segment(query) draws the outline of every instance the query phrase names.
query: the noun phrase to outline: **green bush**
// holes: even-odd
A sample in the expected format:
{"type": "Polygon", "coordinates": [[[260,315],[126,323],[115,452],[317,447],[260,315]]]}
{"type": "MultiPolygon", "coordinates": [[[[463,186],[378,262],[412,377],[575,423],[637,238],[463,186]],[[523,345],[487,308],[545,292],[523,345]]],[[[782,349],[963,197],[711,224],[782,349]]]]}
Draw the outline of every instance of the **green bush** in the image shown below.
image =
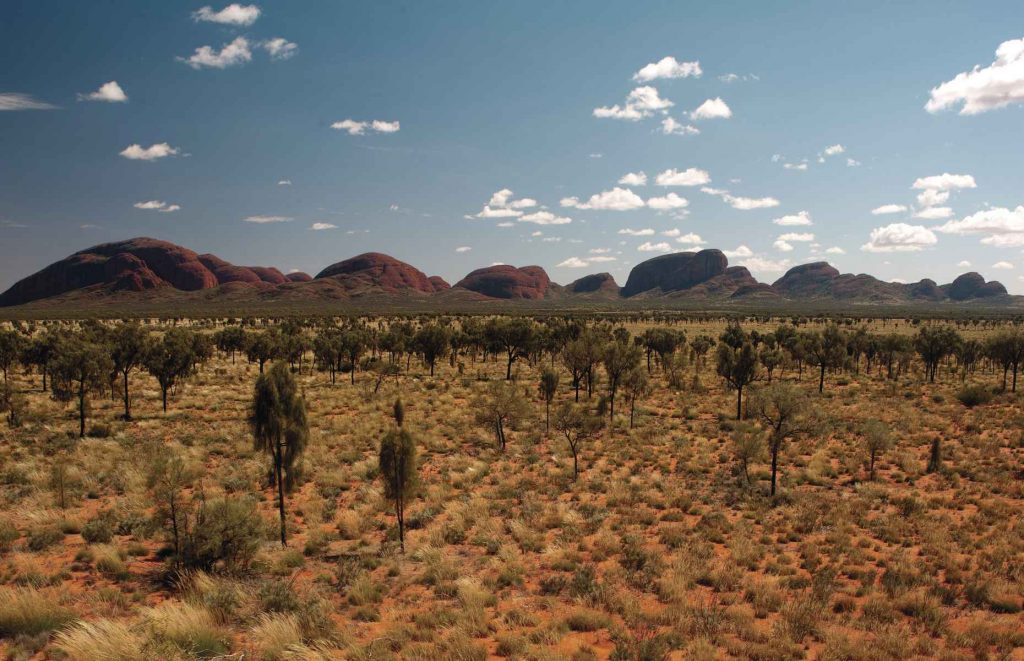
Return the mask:
{"type": "Polygon", "coordinates": [[[184,566],[192,568],[209,569],[220,566],[230,569],[239,569],[247,567],[255,556],[264,535],[265,523],[259,515],[252,499],[228,497],[203,502],[198,509],[194,524],[184,537],[182,546],[181,561],[184,566]]]}
{"type": "Polygon", "coordinates": [[[989,403],[993,396],[991,391],[987,388],[979,384],[973,384],[964,387],[956,393],[956,398],[965,406],[969,408],[989,403]]]}
{"type": "Polygon", "coordinates": [[[112,519],[109,513],[103,513],[86,523],[81,530],[81,534],[84,540],[88,543],[108,543],[113,539],[114,533],[114,527],[112,519]]]}

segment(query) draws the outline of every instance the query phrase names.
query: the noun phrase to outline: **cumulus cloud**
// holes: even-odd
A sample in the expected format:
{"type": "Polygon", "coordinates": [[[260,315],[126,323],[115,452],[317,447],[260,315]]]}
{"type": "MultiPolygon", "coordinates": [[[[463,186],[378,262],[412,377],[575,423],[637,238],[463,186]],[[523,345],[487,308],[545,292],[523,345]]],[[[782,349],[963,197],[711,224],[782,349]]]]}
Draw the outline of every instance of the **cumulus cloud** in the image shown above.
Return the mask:
{"type": "Polygon", "coordinates": [[[723,119],[732,117],[732,112],[728,105],[719,96],[714,99],[706,99],[703,103],[690,113],[691,120],[700,120],[721,118],[723,119]]]}
{"type": "Polygon", "coordinates": [[[51,104],[40,100],[28,94],[18,93],[0,93],[0,111],[48,110],[57,108],[57,106],[51,104]]]}
{"type": "Polygon", "coordinates": [[[297,44],[281,37],[276,37],[260,43],[260,47],[264,49],[269,55],[272,60],[284,60],[289,59],[295,55],[298,51],[297,44]]]}
{"type": "Polygon", "coordinates": [[[670,252],[672,249],[670,244],[666,242],[653,243],[648,241],[643,243],[637,247],[637,250],[643,252],[670,252]]]}
{"type": "Polygon", "coordinates": [[[791,263],[789,259],[774,260],[756,256],[751,256],[739,260],[737,264],[744,267],[754,273],[762,273],[767,274],[780,273],[786,270],[790,267],[791,263]]]}
{"type": "Polygon", "coordinates": [[[616,182],[619,184],[630,186],[643,186],[647,184],[647,175],[642,171],[635,173],[631,172],[624,175],[616,182]]]}
{"type": "Polygon", "coordinates": [[[1012,263],[1005,261],[998,261],[992,265],[992,268],[1002,270],[1010,270],[1014,268],[1014,266],[1012,263]]]}
{"type": "Polygon", "coordinates": [[[649,228],[641,229],[637,230],[628,228],[620,229],[617,233],[621,235],[636,236],[651,236],[655,233],[653,229],[649,228]]]}
{"type": "Polygon", "coordinates": [[[519,222],[526,222],[541,225],[560,225],[567,224],[572,222],[571,218],[556,215],[546,210],[541,210],[533,213],[522,215],[518,218],[519,222]]]}
{"type": "Polygon", "coordinates": [[[292,217],[277,215],[252,215],[243,218],[243,222],[258,224],[269,224],[274,223],[289,222],[293,220],[292,217]]]}
{"type": "Polygon", "coordinates": [[[734,258],[748,258],[754,255],[753,251],[747,246],[742,244],[734,250],[726,250],[722,252],[727,256],[725,257],[734,258]]]}
{"type": "Polygon", "coordinates": [[[363,121],[354,120],[349,118],[330,124],[332,129],[345,131],[350,135],[364,135],[368,129],[378,133],[394,133],[400,131],[400,122],[396,121],[390,122],[381,120],[363,121]]]}
{"type": "Polygon", "coordinates": [[[808,226],[813,224],[810,214],[806,211],[800,211],[795,214],[784,215],[778,218],[773,219],[773,223],[780,226],[808,226]]]}
{"type": "Polygon", "coordinates": [[[915,212],[914,217],[927,220],[938,220],[948,218],[953,215],[953,210],[948,207],[927,207],[919,210],[915,212]]]}
{"type": "Polygon", "coordinates": [[[928,207],[941,205],[947,202],[950,196],[950,191],[944,190],[927,189],[918,194],[916,199],[919,205],[923,207],[928,207]]]}
{"type": "Polygon", "coordinates": [[[1009,236],[1021,236],[1024,240],[1024,206],[1019,206],[1014,209],[1002,207],[997,207],[977,212],[959,220],[952,220],[935,229],[939,232],[958,235],[977,234],[985,234],[989,236],[982,240],[985,244],[1005,247],[1009,245],[1021,245],[1009,236]]]}
{"type": "Polygon", "coordinates": [[[692,233],[688,233],[676,237],[675,240],[678,243],[690,245],[701,245],[707,243],[698,234],[692,233]]]}
{"type": "Polygon", "coordinates": [[[896,223],[871,230],[868,242],[861,246],[862,251],[881,253],[919,251],[925,248],[933,246],[937,243],[937,238],[933,232],[926,227],[901,223],[896,223]]]}
{"type": "Polygon", "coordinates": [[[609,107],[601,107],[593,109],[593,115],[598,118],[608,118],[635,121],[651,116],[655,111],[664,111],[674,105],[671,101],[661,98],[657,89],[650,86],[640,86],[630,92],[623,106],[616,105],[609,107]]]}
{"type": "Polygon", "coordinates": [[[806,162],[796,163],[797,164],[787,162],[783,164],[784,169],[799,171],[805,171],[808,169],[808,165],[806,162]]]}
{"type": "Polygon", "coordinates": [[[325,222],[316,222],[311,225],[309,229],[315,231],[320,231],[332,229],[336,229],[338,227],[334,224],[325,222]]]}
{"type": "MultiPolygon", "coordinates": [[[[523,210],[537,206],[537,201],[531,198],[525,198],[515,199],[512,190],[505,188],[494,193],[480,212],[467,218],[518,218],[524,215],[523,210]]],[[[559,224],[557,223],[539,223],[543,224],[559,224]]],[[[538,222],[536,219],[528,222],[538,222]]],[[[571,222],[567,218],[565,222],[571,222]]]]}
{"type": "Polygon", "coordinates": [[[779,206],[780,202],[776,198],[770,197],[752,198],[725,194],[722,197],[729,205],[738,210],[751,210],[765,208],[770,208],[779,206]]]}
{"type": "Polygon", "coordinates": [[[211,22],[221,24],[239,26],[251,26],[261,15],[261,9],[255,5],[241,5],[233,2],[219,11],[215,11],[209,6],[205,6],[192,13],[193,20],[197,22],[211,22]]]}
{"type": "Polygon", "coordinates": [[[773,244],[774,248],[782,252],[788,252],[793,250],[794,248],[790,243],[781,239],[777,239],[773,244]]]}
{"type": "Polygon", "coordinates": [[[692,77],[699,77],[703,74],[699,61],[689,62],[679,62],[672,56],[667,56],[656,62],[648,63],[633,75],[633,80],[640,82],[648,82],[658,79],[674,79],[692,77]]]}
{"type": "Polygon", "coordinates": [[[833,246],[825,250],[825,253],[827,254],[842,255],[847,253],[843,248],[837,246],[833,246]]]}
{"type": "Polygon", "coordinates": [[[583,259],[576,257],[571,257],[556,265],[557,267],[574,268],[583,268],[589,265],[587,261],[583,259]]]}
{"type": "Polygon", "coordinates": [[[80,101],[93,101],[115,103],[122,103],[128,101],[128,97],[116,81],[110,81],[103,84],[94,92],[77,94],[80,101]]]}
{"type": "Polygon", "coordinates": [[[909,209],[905,205],[895,204],[886,204],[870,210],[873,215],[885,215],[905,212],[909,209]]]}
{"type": "Polygon", "coordinates": [[[959,262],[958,261],[957,266],[963,268],[969,267],[971,266],[971,262],[967,260],[963,260],[959,262]]]}
{"type": "Polygon", "coordinates": [[[197,48],[189,58],[180,57],[176,58],[196,70],[204,68],[213,68],[222,69],[247,63],[253,59],[249,41],[245,37],[239,36],[229,43],[222,46],[221,50],[217,51],[213,47],[206,45],[197,48]]]}
{"type": "Polygon", "coordinates": [[[1024,38],[1002,42],[997,49],[995,60],[988,67],[975,66],[971,71],[959,73],[952,79],[941,84],[930,91],[930,97],[924,108],[929,112],[934,113],[962,104],[960,115],[973,115],[1015,104],[1024,102],[1024,38]]]}
{"type": "Polygon", "coordinates": [[[119,153],[123,157],[131,160],[152,161],[179,154],[179,149],[171,146],[167,143],[157,143],[145,148],[138,144],[131,144],[119,153]]]}
{"type": "Polygon", "coordinates": [[[279,186],[291,186],[292,184],[291,180],[286,179],[282,179],[277,182],[278,187],[279,186]]]}
{"type": "Polygon", "coordinates": [[[687,207],[689,203],[686,199],[679,196],[675,192],[671,192],[667,195],[662,197],[652,197],[647,200],[647,207],[660,211],[678,209],[687,207]]]}
{"type": "Polygon", "coordinates": [[[959,189],[971,189],[976,188],[976,182],[972,175],[943,173],[943,174],[924,177],[916,179],[911,188],[918,190],[924,190],[947,191],[959,189]]]}
{"type": "Polygon", "coordinates": [[[666,117],[661,124],[661,130],[664,135],[696,135],[700,133],[699,129],[691,125],[679,123],[673,117],[666,117]]]}
{"type": "Polygon", "coordinates": [[[840,144],[835,144],[825,148],[823,151],[823,155],[827,156],[831,156],[841,154],[846,152],[845,147],[840,144]]]}
{"type": "Polygon", "coordinates": [[[641,208],[645,206],[644,200],[629,189],[616,187],[609,191],[605,191],[592,195],[586,202],[582,202],[576,197],[563,198],[560,202],[561,206],[589,210],[612,210],[621,211],[641,208]]]}
{"type": "Polygon", "coordinates": [[[133,205],[135,209],[148,210],[154,210],[165,213],[171,213],[180,210],[180,206],[176,204],[169,204],[163,201],[155,200],[148,200],[150,201],[138,202],[133,205]]]}
{"type": "Polygon", "coordinates": [[[460,246],[455,248],[455,252],[458,253],[465,253],[470,251],[473,249],[469,246],[460,246]]]}
{"type": "Polygon", "coordinates": [[[668,169],[660,173],[656,176],[655,183],[661,186],[696,186],[706,184],[710,182],[710,177],[707,171],[692,167],[685,170],[668,169]]]}
{"type": "Polygon", "coordinates": [[[783,234],[778,237],[778,240],[798,242],[809,242],[814,241],[815,237],[814,233],[791,233],[793,232],[783,234]]]}

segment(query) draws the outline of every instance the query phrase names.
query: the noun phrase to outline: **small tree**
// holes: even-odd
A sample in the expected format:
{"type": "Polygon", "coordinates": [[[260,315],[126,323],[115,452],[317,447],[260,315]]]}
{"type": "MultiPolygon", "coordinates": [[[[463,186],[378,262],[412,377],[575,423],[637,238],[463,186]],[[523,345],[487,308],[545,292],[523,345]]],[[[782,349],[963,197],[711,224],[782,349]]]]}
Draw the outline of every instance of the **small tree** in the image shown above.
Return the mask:
{"type": "Polygon", "coordinates": [[[25,405],[24,398],[14,389],[13,385],[5,383],[0,383],[0,414],[6,414],[7,423],[10,428],[15,428],[21,425],[21,416],[25,405]]]}
{"type": "Polygon", "coordinates": [[[160,447],[153,456],[147,474],[147,485],[156,506],[156,515],[170,530],[174,549],[175,565],[181,561],[181,538],[187,526],[187,520],[192,504],[186,500],[184,492],[191,485],[194,474],[179,453],[160,447]]]}
{"type": "Polygon", "coordinates": [[[778,461],[780,452],[786,440],[811,431],[815,425],[815,421],[810,417],[806,398],[802,392],[793,385],[784,383],[776,383],[758,390],[748,403],[748,408],[758,420],[766,426],[769,432],[768,447],[771,457],[771,496],[776,495],[778,461]]]}
{"type": "Polygon", "coordinates": [[[472,403],[476,412],[476,421],[480,424],[493,428],[500,449],[503,453],[506,448],[506,437],[505,428],[516,424],[518,420],[529,415],[529,407],[516,386],[508,382],[495,381],[490,384],[485,392],[476,397],[472,403]]]}
{"type": "Polygon", "coordinates": [[[111,357],[115,371],[122,376],[123,384],[124,419],[128,422],[131,418],[129,378],[130,373],[144,362],[147,349],[147,334],[139,325],[126,323],[118,326],[111,335],[111,357]]]}
{"type": "Polygon", "coordinates": [[[608,390],[609,416],[610,424],[614,424],[614,417],[615,411],[614,407],[616,393],[625,375],[640,364],[642,356],[640,348],[636,345],[625,342],[614,340],[605,347],[603,361],[608,380],[608,390]]]}
{"type": "Polygon", "coordinates": [[[415,441],[411,433],[401,426],[404,418],[404,413],[400,402],[396,401],[395,409],[397,426],[386,433],[381,443],[379,454],[379,467],[384,486],[385,497],[393,501],[398,525],[401,550],[404,554],[405,509],[407,500],[411,497],[417,482],[417,455],[415,441]]]}
{"type": "Polygon", "coordinates": [[[47,381],[49,374],[50,364],[58,351],[58,336],[51,331],[46,331],[33,338],[24,348],[21,360],[25,365],[37,367],[41,376],[43,393],[47,391],[47,381]]]}
{"type": "Polygon", "coordinates": [[[751,343],[746,341],[738,348],[734,347],[724,341],[718,344],[717,357],[717,373],[725,379],[727,383],[737,391],[737,420],[742,419],[742,396],[744,388],[755,380],[757,372],[757,355],[751,343]]]}
{"type": "Polygon", "coordinates": [[[733,454],[740,463],[743,475],[747,485],[751,484],[749,469],[751,463],[758,461],[763,457],[765,447],[764,434],[760,428],[748,423],[738,423],[732,434],[732,446],[733,454]]]}
{"type": "Polygon", "coordinates": [[[172,328],[165,333],[163,338],[150,342],[143,358],[144,368],[158,381],[161,391],[161,400],[164,413],[168,411],[168,393],[181,381],[193,373],[195,363],[193,355],[194,345],[191,332],[180,328],[172,328]]]}
{"type": "Polygon", "coordinates": [[[955,352],[957,346],[962,339],[959,334],[952,327],[944,326],[935,328],[926,326],[920,329],[913,340],[914,347],[922,359],[929,382],[934,382],[938,366],[946,356],[955,352]]]}
{"type": "Polygon", "coordinates": [[[878,420],[873,419],[868,421],[864,424],[863,433],[869,456],[869,468],[870,480],[874,481],[876,477],[875,464],[877,456],[889,450],[893,447],[894,443],[892,435],[888,426],[878,420]]]}
{"type": "Polygon", "coordinates": [[[219,350],[229,355],[233,365],[235,362],[235,358],[236,354],[245,351],[246,345],[246,338],[244,330],[239,326],[229,326],[217,332],[214,337],[215,344],[219,350]]]}
{"type": "Polygon", "coordinates": [[[286,363],[275,363],[269,371],[258,378],[254,390],[250,421],[254,438],[254,448],[270,456],[278,494],[278,506],[280,521],[280,537],[282,545],[287,545],[286,530],[285,499],[286,486],[290,488],[294,478],[295,465],[306,449],[309,433],[305,402],[286,363]]]}
{"type": "Polygon", "coordinates": [[[484,328],[484,336],[488,345],[498,351],[504,351],[507,359],[506,380],[511,380],[511,370],[515,360],[527,356],[532,348],[537,336],[536,328],[532,320],[522,317],[512,318],[493,318],[489,320],[484,328]]]}
{"type": "MultiPolygon", "coordinates": [[[[635,365],[625,376],[622,384],[630,406],[629,423],[630,430],[634,427],[634,422],[636,403],[638,399],[648,396],[652,390],[651,384],[647,372],[635,365]]],[[[661,365],[665,365],[664,360],[661,365]]]]}
{"type": "Polygon", "coordinates": [[[582,445],[588,440],[598,435],[603,425],[603,417],[591,414],[585,407],[569,402],[564,402],[556,411],[554,422],[555,429],[565,436],[573,456],[573,480],[577,480],[579,471],[578,462],[578,456],[582,445]]]}
{"type": "Polygon", "coordinates": [[[0,329],[0,370],[3,374],[3,378],[5,385],[8,381],[8,371],[18,362],[21,357],[25,342],[23,336],[16,331],[0,329]]]}
{"type": "Polygon", "coordinates": [[[942,454],[940,438],[939,437],[935,437],[932,442],[930,449],[928,463],[926,469],[926,473],[932,473],[940,471],[942,467],[942,454]]]}
{"type": "Polygon", "coordinates": [[[252,362],[257,362],[259,366],[260,375],[264,373],[265,364],[279,356],[281,352],[280,342],[275,332],[267,330],[247,337],[246,346],[246,354],[248,359],[252,362]]]}
{"type": "Polygon", "coordinates": [[[84,437],[89,397],[91,393],[104,387],[112,370],[112,363],[107,349],[85,338],[80,337],[61,343],[61,349],[52,364],[52,393],[54,398],[62,402],[77,400],[79,412],[79,436],[84,437]]]}
{"type": "Polygon", "coordinates": [[[368,343],[367,333],[364,329],[356,326],[351,326],[343,330],[338,338],[339,344],[339,348],[341,355],[347,359],[350,365],[350,384],[355,385],[355,374],[357,369],[359,358],[366,350],[368,343]]]}
{"type": "Polygon", "coordinates": [[[443,358],[451,350],[451,334],[446,328],[436,323],[430,323],[419,329],[413,337],[412,343],[416,351],[422,355],[423,361],[430,367],[430,375],[434,377],[435,367],[438,360],[443,358]]]}
{"type": "Polygon", "coordinates": [[[539,391],[545,402],[545,431],[550,431],[550,406],[558,389],[559,379],[559,374],[552,369],[546,367],[541,374],[539,386],[539,391]]]}

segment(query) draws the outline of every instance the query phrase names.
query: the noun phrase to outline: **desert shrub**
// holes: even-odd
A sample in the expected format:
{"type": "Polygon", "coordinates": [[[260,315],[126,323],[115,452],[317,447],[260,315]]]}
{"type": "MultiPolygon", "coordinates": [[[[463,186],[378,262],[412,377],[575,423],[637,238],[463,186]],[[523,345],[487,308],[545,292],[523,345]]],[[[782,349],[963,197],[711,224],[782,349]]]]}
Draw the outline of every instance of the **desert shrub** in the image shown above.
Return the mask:
{"type": "Polygon", "coordinates": [[[956,395],[957,399],[965,406],[969,408],[989,403],[993,396],[991,390],[980,384],[972,384],[964,387],[959,390],[956,395]]]}
{"type": "Polygon", "coordinates": [[[91,520],[82,526],[81,533],[84,540],[88,543],[108,543],[113,539],[114,533],[114,529],[113,518],[110,513],[104,513],[91,520]]]}
{"type": "Polygon", "coordinates": [[[64,534],[56,525],[43,525],[34,527],[29,532],[27,538],[27,547],[30,551],[39,552],[49,548],[63,540],[64,534]]]}
{"type": "Polygon", "coordinates": [[[0,587],[0,637],[33,636],[59,629],[74,619],[74,613],[61,605],[51,596],[45,595],[32,588],[22,588],[0,587]]]}
{"type": "Polygon", "coordinates": [[[144,658],[142,637],[123,623],[110,620],[101,620],[90,622],[80,622],[57,634],[54,647],[73,661],[133,661],[144,658]]]}
{"type": "Polygon", "coordinates": [[[182,546],[182,563],[185,567],[209,570],[220,564],[229,569],[244,568],[250,564],[256,553],[264,536],[265,524],[257,512],[253,501],[248,498],[222,498],[201,503],[197,513],[195,523],[185,536],[182,546]]]}
{"type": "Polygon", "coordinates": [[[0,520],[0,554],[4,554],[11,551],[15,542],[20,538],[20,533],[14,524],[7,520],[0,520]]]}
{"type": "MultiPolygon", "coordinates": [[[[259,658],[269,661],[275,661],[285,658],[289,648],[302,643],[302,632],[297,619],[293,615],[278,614],[262,614],[254,627],[250,630],[250,637],[259,652],[259,658]]],[[[317,658],[311,656],[303,658],[317,658]]]]}
{"type": "Polygon", "coordinates": [[[202,607],[184,603],[165,602],[159,606],[150,610],[147,619],[155,637],[159,640],[168,642],[187,654],[198,657],[210,657],[222,654],[228,649],[229,638],[225,632],[220,629],[211,613],[202,607]]]}

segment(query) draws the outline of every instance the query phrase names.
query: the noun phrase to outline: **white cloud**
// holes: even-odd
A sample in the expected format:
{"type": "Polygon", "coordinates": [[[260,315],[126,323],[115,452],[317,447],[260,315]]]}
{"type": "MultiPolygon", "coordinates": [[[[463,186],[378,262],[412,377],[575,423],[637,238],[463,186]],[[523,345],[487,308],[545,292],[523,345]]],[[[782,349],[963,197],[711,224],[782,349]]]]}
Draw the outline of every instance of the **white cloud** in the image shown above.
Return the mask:
{"type": "Polygon", "coordinates": [[[764,208],[769,208],[779,206],[780,202],[776,198],[770,197],[754,198],[734,196],[725,193],[722,197],[729,205],[738,210],[750,210],[764,208]]]}
{"type": "Polygon", "coordinates": [[[728,118],[732,117],[732,112],[728,105],[718,96],[714,99],[707,99],[690,114],[691,119],[696,120],[723,118],[728,118]]]}
{"type": "Polygon", "coordinates": [[[400,121],[389,122],[381,120],[363,121],[354,120],[350,118],[332,123],[331,128],[337,130],[344,130],[350,135],[364,135],[368,129],[378,133],[394,133],[400,130],[400,121]]]}
{"type": "Polygon", "coordinates": [[[286,179],[282,179],[277,182],[278,187],[279,186],[291,186],[292,184],[291,180],[286,179]]]}
{"type": "Polygon", "coordinates": [[[905,212],[909,209],[905,205],[895,204],[886,204],[870,210],[873,215],[885,215],[905,212]]]}
{"type": "Polygon", "coordinates": [[[627,98],[624,106],[615,105],[610,107],[601,107],[593,109],[593,116],[600,118],[609,118],[636,121],[650,116],[656,111],[664,111],[674,105],[671,101],[661,98],[657,89],[650,86],[640,86],[631,91],[627,98]]]}
{"type": "Polygon", "coordinates": [[[936,220],[948,218],[953,215],[952,209],[948,207],[928,207],[915,212],[914,217],[927,220],[936,220]]]}
{"type": "Polygon", "coordinates": [[[189,58],[177,57],[178,61],[183,62],[194,69],[209,68],[223,69],[243,64],[251,61],[252,57],[249,41],[244,37],[239,36],[229,43],[222,46],[221,51],[216,51],[210,46],[200,46],[189,58]]]}
{"type": "Polygon", "coordinates": [[[862,163],[859,161],[855,159],[851,158],[847,158],[846,163],[847,167],[859,167],[862,163]]]}
{"type": "Polygon", "coordinates": [[[634,81],[641,82],[648,82],[658,79],[674,79],[690,77],[699,77],[703,74],[699,61],[689,62],[680,62],[671,56],[667,56],[656,62],[648,63],[632,76],[634,81]]]}
{"type": "Polygon", "coordinates": [[[788,252],[794,249],[792,245],[788,242],[782,239],[778,239],[773,243],[773,247],[778,250],[784,252],[788,252]]]}
{"type": "Polygon", "coordinates": [[[58,108],[56,106],[37,99],[30,95],[21,93],[0,93],[0,111],[46,110],[58,108]]]}
{"type": "Polygon", "coordinates": [[[962,72],[931,90],[929,99],[925,106],[927,112],[934,113],[963,103],[960,115],[972,115],[1024,102],[1024,38],[1002,42],[996,51],[996,58],[992,64],[983,68],[976,66],[969,72],[962,72]]]}
{"type": "Polygon", "coordinates": [[[469,246],[460,246],[456,248],[455,247],[455,252],[458,253],[465,253],[470,251],[473,249],[469,246]]]}
{"type": "Polygon", "coordinates": [[[609,255],[596,255],[587,258],[587,261],[592,264],[597,263],[604,263],[617,261],[617,258],[609,255]]]}
{"type": "Polygon", "coordinates": [[[655,233],[653,229],[649,228],[642,229],[638,230],[627,228],[621,229],[616,232],[621,235],[638,236],[651,236],[655,233]]]}
{"type": "Polygon", "coordinates": [[[722,75],[718,76],[718,80],[724,83],[733,83],[739,81],[747,81],[751,80],[756,81],[760,80],[758,76],[753,74],[747,74],[741,75],[734,73],[727,73],[722,75]]]}
{"type": "MultiPolygon", "coordinates": [[[[1024,206],[1019,206],[1012,210],[1002,207],[991,208],[968,216],[960,220],[949,221],[935,230],[949,234],[965,235],[979,233],[993,235],[1001,235],[1024,234],[1024,206]]],[[[996,241],[990,241],[989,245],[995,245],[996,241]]]]}
{"type": "Polygon", "coordinates": [[[323,222],[316,222],[311,225],[309,229],[315,231],[320,231],[332,229],[336,229],[337,227],[335,224],[323,222]]]}
{"type": "Polygon", "coordinates": [[[754,255],[753,251],[747,245],[740,245],[734,250],[726,250],[722,252],[726,257],[733,258],[748,258],[754,255]]]}
{"type": "Polygon", "coordinates": [[[234,2],[219,11],[215,11],[209,6],[205,6],[192,13],[192,20],[239,26],[250,26],[259,18],[261,11],[257,5],[241,5],[234,2]]]}
{"type": "Polygon", "coordinates": [[[641,208],[645,206],[644,200],[629,189],[616,187],[609,191],[605,191],[592,195],[587,202],[581,202],[575,197],[563,198],[559,203],[564,207],[572,207],[587,210],[612,210],[621,211],[641,208]]]}
{"type": "Polygon", "coordinates": [[[148,200],[150,201],[138,202],[133,205],[135,209],[146,210],[154,210],[166,213],[171,213],[180,210],[180,206],[176,204],[169,204],[163,201],[155,200],[148,200]]]}
{"type": "Polygon", "coordinates": [[[879,253],[917,251],[933,246],[937,243],[937,238],[931,230],[922,226],[911,225],[904,223],[895,223],[871,230],[868,242],[860,247],[863,251],[879,253]]]}
{"type": "Polygon", "coordinates": [[[523,215],[518,218],[519,222],[526,222],[541,225],[560,225],[567,224],[572,222],[571,218],[556,215],[546,210],[541,210],[529,214],[523,215]]]}
{"type": "Polygon", "coordinates": [[[675,241],[678,243],[692,245],[701,245],[707,243],[697,234],[693,233],[689,233],[676,237],[675,241]]]}
{"type": "Polygon", "coordinates": [[[822,152],[824,156],[831,156],[845,153],[845,147],[840,144],[835,144],[825,148],[822,152]]]}
{"type": "Polygon", "coordinates": [[[997,234],[984,237],[979,243],[990,246],[1000,248],[1011,248],[1024,247],[1024,234],[997,234]]]}
{"type": "Polygon", "coordinates": [[[576,268],[583,268],[589,265],[588,261],[581,259],[577,257],[571,257],[556,265],[557,267],[576,268]]]}
{"type": "Polygon", "coordinates": [[[662,133],[666,135],[696,135],[700,133],[699,129],[691,125],[678,123],[673,117],[667,117],[661,123],[662,129],[662,133]]]}
{"type": "Polygon", "coordinates": [[[912,188],[919,190],[929,190],[946,191],[958,189],[976,188],[976,183],[972,175],[968,175],[944,173],[942,174],[919,178],[914,181],[912,188]]]}
{"type": "Polygon", "coordinates": [[[662,186],[695,186],[707,184],[711,181],[707,171],[692,167],[682,171],[674,169],[668,169],[658,174],[655,181],[656,184],[662,186]]]}
{"type": "Polygon", "coordinates": [[[630,172],[620,178],[617,183],[628,186],[643,186],[647,184],[647,175],[642,171],[636,173],[630,172]]]}
{"type": "Polygon", "coordinates": [[[667,210],[678,209],[687,207],[689,203],[686,199],[679,196],[673,192],[663,197],[652,197],[647,200],[647,206],[652,209],[659,210],[667,210]]]}
{"type": "Polygon", "coordinates": [[[110,81],[103,84],[94,92],[82,94],[78,94],[79,101],[94,101],[116,103],[128,102],[128,98],[126,94],[116,81],[110,81]]]}
{"type": "MultiPolygon", "coordinates": [[[[512,190],[505,188],[494,193],[480,212],[466,218],[518,218],[523,216],[523,209],[537,206],[537,201],[531,198],[514,199],[514,194],[512,190]]],[[[538,222],[544,218],[540,218],[525,222],[538,222]]],[[[538,224],[565,224],[548,222],[538,224]]],[[[553,214],[548,214],[552,219],[556,218],[553,214]]],[[[568,218],[563,222],[571,222],[568,218]]]]}
{"type": "Polygon", "coordinates": [[[834,246],[825,250],[825,254],[830,254],[841,255],[846,254],[846,251],[840,247],[834,246]]]}
{"type": "Polygon", "coordinates": [[[1014,266],[1012,263],[1005,261],[998,261],[992,265],[992,268],[1002,270],[1010,270],[1014,268],[1014,266]]]}
{"type": "Polygon", "coordinates": [[[276,215],[253,215],[243,218],[243,222],[258,224],[267,224],[274,223],[289,222],[294,219],[291,217],[276,215]]]}
{"type": "Polygon", "coordinates": [[[917,195],[917,202],[922,207],[929,207],[941,205],[947,202],[950,196],[950,191],[946,190],[926,189],[917,195]]]}
{"type": "Polygon", "coordinates": [[[753,273],[780,273],[786,270],[790,267],[791,263],[790,259],[775,260],[752,256],[738,261],[737,264],[745,267],[753,273]]]}
{"type": "Polygon", "coordinates": [[[808,165],[805,161],[797,164],[787,162],[783,164],[783,167],[788,170],[805,171],[808,169],[808,165]]]}
{"type": "Polygon", "coordinates": [[[636,250],[643,252],[670,252],[672,249],[669,243],[665,242],[653,243],[648,241],[638,246],[636,250]]]}
{"type": "Polygon", "coordinates": [[[119,153],[125,158],[132,160],[153,161],[170,156],[177,155],[180,150],[171,146],[167,143],[157,143],[145,148],[138,144],[131,144],[119,153]]]}
{"type": "Polygon", "coordinates": [[[606,248],[595,248],[588,251],[591,255],[601,255],[610,253],[612,249],[606,248]]]}
{"type": "Polygon", "coordinates": [[[814,233],[784,233],[777,238],[780,240],[798,242],[809,242],[814,241],[815,237],[814,233]]]}
{"type": "Polygon", "coordinates": [[[284,60],[289,59],[295,55],[298,51],[297,44],[281,37],[277,37],[261,42],[260,45],[270,56],[272,60],[284,60]]]}
{"type": "Polygon", "coordinates": [[[810,214],[806,211],[800,211],[795,214],[786,215],[773,219],[773,223],[780,226],[808,226],[813,224],[810,214]]]}
{"type": "Polygon", "coordinates": [[[971,266],[971,262],[967,260],[963,260],[959,262],[958,261],[957,266],[963,268],[969,267],[971,266]]]}

